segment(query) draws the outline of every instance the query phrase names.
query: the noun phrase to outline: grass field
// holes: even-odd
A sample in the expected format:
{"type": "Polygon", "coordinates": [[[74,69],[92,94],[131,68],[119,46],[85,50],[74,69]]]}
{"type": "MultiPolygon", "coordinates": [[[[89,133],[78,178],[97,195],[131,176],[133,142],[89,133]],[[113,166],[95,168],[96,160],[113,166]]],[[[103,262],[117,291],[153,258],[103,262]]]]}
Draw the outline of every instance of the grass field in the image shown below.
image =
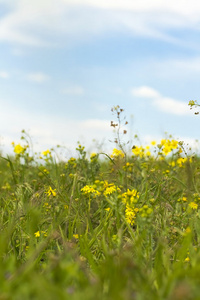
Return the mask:
{"type": "Polygon", "coordinates": [[[110,124],[116,129],[116,136],[112,154],[106,153],[93,153],[89,155],[82,145],[77,145],[77,155],[64,162],[56,159],[54,150],[45,150],[41,153],[33,154],[27,134],[23,130],[21,144],[13,144],[13,156],[1,156],[0,165],[0,300],[15,299],[89,299],[93,300],[124,299],[164,299],[175,300],[200,299],[200,158],[196,155],[182,142],[174,140],[171,136],[160,141],[155,141],[144,147],[140,145],[123,145],[122,141],[126,134],[126,122],[122,118],[123,111],[117,106],[113,110],[117,121],[110,124]],[[123,149],[129,148],[128,153],[123,149]]]}

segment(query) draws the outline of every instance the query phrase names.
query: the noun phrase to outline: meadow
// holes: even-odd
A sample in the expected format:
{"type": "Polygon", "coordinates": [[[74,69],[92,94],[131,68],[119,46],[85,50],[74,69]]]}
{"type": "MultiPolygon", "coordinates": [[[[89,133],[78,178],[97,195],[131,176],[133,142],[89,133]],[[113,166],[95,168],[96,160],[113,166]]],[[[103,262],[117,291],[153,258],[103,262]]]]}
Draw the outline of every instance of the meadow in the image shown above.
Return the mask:
{"type": "Polygon", "coordinates": [[[0,300],[23,299],[122,300],[134,299],[139,300],[160,299],[175,300],[200,299],[200,158],[182,141],[178,141],[169,136],[159,141],[153,141],[147,145],[125,143],[127,121],[123,117],[123,109],[117,106],[112,109],[116,121],[111,121],[111,125],[115,131],[113,153],[88,153],[83,145],[78,144],[76,149],[77,155],[65,161],[58,161],[55,149],[46,149],[41,153],[32,153],[31,142],[26,132],[22,131],[21,144],[13,142],[13,155],[1,155],[0,164],[0,300]]]}

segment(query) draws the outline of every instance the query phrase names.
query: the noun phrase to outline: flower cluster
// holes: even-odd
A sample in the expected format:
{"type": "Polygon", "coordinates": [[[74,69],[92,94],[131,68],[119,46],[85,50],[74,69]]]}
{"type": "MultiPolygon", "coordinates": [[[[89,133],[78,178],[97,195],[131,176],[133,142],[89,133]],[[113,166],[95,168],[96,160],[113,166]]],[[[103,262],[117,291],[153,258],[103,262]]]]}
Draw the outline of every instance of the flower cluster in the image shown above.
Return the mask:
{"type": "Polygon", "coordinates": [[[143,205],[143,207],[139,209],[140,215],[142,218],[147,218],[150,214],[151,216],[152,211],[153,212],[152,208],[151,208],[147,205],[143,205]]]}
{"type": "Polygon", "coordinates": [[[122,202],[129,205],[131,204],[135,204],[138,202],[139,196],[139,192],[138,194],[137,190],[133,189],[132,191],[128,189],[127,190],[126,192],[122,194],[122,202]]]}
{"type": "Polygon", "coordinates": [[[103,183],[103,192],[104,196],[107,196],[112,194],[117,191],[119,192],[121,191],[119,187],[118,187],[113,183],[108,183],[108,181],[101,182],[103,183]]]}
{"type": "Polygon", "coordinates": [[[140,147],[138,146],[133,146],[132,149],[132,151],[134,155],[139,157],[141,158],[145,157],[149,157],[151,154],[150,150],[150,146],[146,146],[145,148],[141,146],[140,147]]]}
{"type": "Polygon", "coordinates": [[[124,158],[125,155],[123,151],[118,149],[114,148],[112,154],[111,153],[111,158],[119,158],[117,157],[121,158],[124,158]]]}
{"type": "Polygon", "coordinates": [[[94,185],[88,185],[84,186],[81,190],[81,192],[85,195],[90,195],[90,194],[94,196],[96,196],[100,195],[100,192],[99,191],[95,189],[94,185]]]}
{"type": "Polygon", "coordinates": [[[41,234],[45,237],[47,237],[47,232],[45,231],[38,231],[34,233],[35,237],[38,238],[42,235],[41,234]]]}
{"type": "Polygon", "coordinates": [[[71,170],[75,169],[77,166],[77,162],[75,158],[73,157],[71,157],[65,165],[65,168],[70,171],[71,170]]]}
{"type": "Polygon", "coordinates": [[[177,150],[181,151],[181,147],[180,149],[179,145],[178,141],[177,141],[173,139],[172,140],[168,139],[162,139],[160,143],[159,147],[162,152],[162,154],[166,155],[166,156],[174,150],[179,149],[177,150]]]}
{"type": "Polygon", "coordinates": [[[131,225],[134,225],[135,222],[137,209],[135,209],[135,208],[128,205],[126,205],[125,214],[126,221],[131,225]]]}
{"type": "Polygon", "coordinates": [[[151,156],[151,149],[153,145],[154,147],[154,153],[158,152],[157,153],[157,154],[162,156],[166,156],[176,150],[179,152],[177,153],[181,153],[182,151],[180,143],[176,140],[172,139],[163,139],[160,141],[161,142],[156,144],[156,141],[152,141],[151,144],[152,145],[147,145],[146,147],[140,146],[133,146],[132,149],[133,155],[137,157],[143,158],[147,157],[147,158],[151,156]],[[157,152],[156,150],[157,148],[157,152]]]}
{"type": "Polygon", "coordinates": [[[29,146],[27,145],[26,144],[23,148],[20,144],[15,145],[14,141],[13,143],[12,141],[12,145],[14,148],[14,152],[19,155],[24,153],[29,146]]]}

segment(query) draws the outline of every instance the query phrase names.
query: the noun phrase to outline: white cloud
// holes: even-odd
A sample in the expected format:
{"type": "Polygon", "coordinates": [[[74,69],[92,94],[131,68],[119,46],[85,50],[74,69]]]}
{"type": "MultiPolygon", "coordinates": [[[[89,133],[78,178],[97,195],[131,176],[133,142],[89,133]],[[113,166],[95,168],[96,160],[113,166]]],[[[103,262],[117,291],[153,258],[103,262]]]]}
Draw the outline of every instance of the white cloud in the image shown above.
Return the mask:
{"type": "Polygon", "coordinates": [[[90,120],[86,120],[82,122],[82,126],[87,130],[89,129],[93,131],[100,130],[105,132],[109,130],[110,125],[110,121],[94,119],[88,119],[90,120]]]}
{"type": "Polygon", "coordinates": [[[155,98],[160,97],[160,93],[156,90],[150,87],[146,86],[140,86],[142,87],[134,88],[131,90],[131,94],[136,97],[153,98],[155,98]]]}
{"type": "MultiPolygon", "coordinates": [[[[138,11],[165,11],[178,12],[181,14],[187,15],[191,13],[200,12],[200,4],[195,1],[196,0],[191,0],[190,4],[189,5],[187,0],[178,0],[175,2],[172,0],[167,1],[154,0],[150,2],[148,1],[150,0],[136,1],[128,0],[122,1],[124,0],[118,0],[117,2],[121,4],[121,7],[118,8],[122,8],[124,2],[128,4],[129,5],[126,9],[131,9],[131,8],[138,11]]],[[[114,3],[115,1],[114,0],[110,0],[110,2],[114,3]]]]}
{"type": "Polygon", "coordinates": [[[178,0],[175,2],[172,0],[167,1],[153,0],[152,1],[146,0],[141,1],[123,0],[95,0],[97,1],[89,0],[84,0],[84,4],[82,0],[63,0],[66,4],[81,5],[85,5],[97,7],[104,9],[126,10],[130,10],[138,12],[142,12],[147,11],[147,12],[154,11],[154,10],[159,11],[166,10],[176,12],[187,15],[191,13],[195,13],[200,12],[200,4],[194,0],[191,0],[189,4],[187,0],[178,0]]]}
{"type": "Polygon", "coordinates": [[[30,81],[32,81],[38,83],[42,83],[48,81],[50,79],[49,76],[41,72],[37,72],[35,73],[31,73],[27,75],[27,79],[30,81]]]}
{"type": "Polygon", "coordinates": [[[119,32],[128,31],[138,35],[149,36],[170,41],[176,41],[176,39],[166,33],[169,29],[191,29],[198,30],[200,19],[200,2],[193,0],[189,2],[186,0],[168,1],[152,0],[153,1],[145,0],[142,1],[138,0],[83,0],[42,0],[44,1],[36,0],[31,2],[26,0],[12,1],[5,0],[0,3],[8,4],[11,11],[0,19],[0,40],[8,42],[17,43],[28,45],[43,46],[57,43],[57,38],[70,44],[72,40],[78,41],[94,35],[110,31],[115,31],[119,32]]]}
{"type": "Polygon", "coordinates": [[[170,60],[164,63],[170,67],[173,67],[174,69],[178,69],[183,72],[190,72],[194,74],[195,73],[193,72],[198,73],[200,72],[200,57],[198,56],[196,57],[181,59],[170,60]]]}
{"type": "Polygon", "coordinates": [[[69,95],[80,96],[84,95],[85,92],[83,88],[79,86],[70,86],[72,87],[65,88],[61,90],[61,93],[64,94],[69,95]]]}
{"type": "Polygon", "coordinates": [[[171,98],[161,97],[160,98],[153,100],[153,105],[158,109],[161,111],[172,114],[179,115],[191,115],[193,114],[190,110],[187,104],[188,103],[186,103],[182,101],[178,101],[171,98]]]}
{"type": "Polygon", "coordinates": [[[74,120],[67,118],[56,116],[48,116],[39,112],[36,114],[22,108],[18,108],[17,105],[9,105],[5,99],[0,99],[0,107],[3,107],[0,111],[0,126],[2,129],[0,139],[0,146],[4,144],[3,151],[12,151],[11,142],[13,141],[17,143],[20,142],[21,130],[24,129],[29,132],[30,135],[33,139],[33,143],[34,151],[42,151],[48,148],[54,147],[57,145],[64,145],[69,152],[74,152],[78,141],[79,141],[85,145],[87,150],[91,146],[93,139],[97,140],[98,142],[105,140],[105,150],[108,146],[108,140],[112,140],[113,132],[110,126],[110,121],[98,119],[74,120]]]}
{"type": "Polygon", "coordinates": [[[5,71],[0,71],[0,78],[7,79],[9,78],[9,73],[5,71]]]}
{"type": "Polygon", "coordinates": [[[156,109],[164,112],[167,113],[178,115],[192,115],[193,113],[189,108],[188,104],[186,102],[173,99],[173,98],[163,96],[156,90],[150,87],[146,86],[140,86],[142,87],[133,88],[131,91],[132,96],[134,97],[149,98],[151,99],[151,103],[156,109]]]}

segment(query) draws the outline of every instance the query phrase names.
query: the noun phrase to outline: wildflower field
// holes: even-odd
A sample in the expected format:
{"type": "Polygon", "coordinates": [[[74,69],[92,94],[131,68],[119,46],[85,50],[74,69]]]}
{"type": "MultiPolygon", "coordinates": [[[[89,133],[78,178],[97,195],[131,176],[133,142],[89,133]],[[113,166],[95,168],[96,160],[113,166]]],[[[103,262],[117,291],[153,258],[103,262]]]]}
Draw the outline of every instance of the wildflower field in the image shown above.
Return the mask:
{"type": "Polygon", "coordinates": [[[57,161],[54,150],[48,149],[41,153],[31,153],[31,146],[26,133],[22,131],[22,140],[20,144],[13,143],[13,156],[0,156],[0,300],[19,299],[89,299],[93,300],[164,299],[200,299],[200,159],[184,142],[175,140],[170,136],[159,141],[153,141],[148,145],[124,145],[122,139],[126,133],[125,127],[128,122],[121,120],[122,109],[117,106],[113,111],[117,117],[117,121],[110,124],[117,131],[112,153],[88,153],[82,145],[77,145],[77,155],[65,161],[57,161]]]}

